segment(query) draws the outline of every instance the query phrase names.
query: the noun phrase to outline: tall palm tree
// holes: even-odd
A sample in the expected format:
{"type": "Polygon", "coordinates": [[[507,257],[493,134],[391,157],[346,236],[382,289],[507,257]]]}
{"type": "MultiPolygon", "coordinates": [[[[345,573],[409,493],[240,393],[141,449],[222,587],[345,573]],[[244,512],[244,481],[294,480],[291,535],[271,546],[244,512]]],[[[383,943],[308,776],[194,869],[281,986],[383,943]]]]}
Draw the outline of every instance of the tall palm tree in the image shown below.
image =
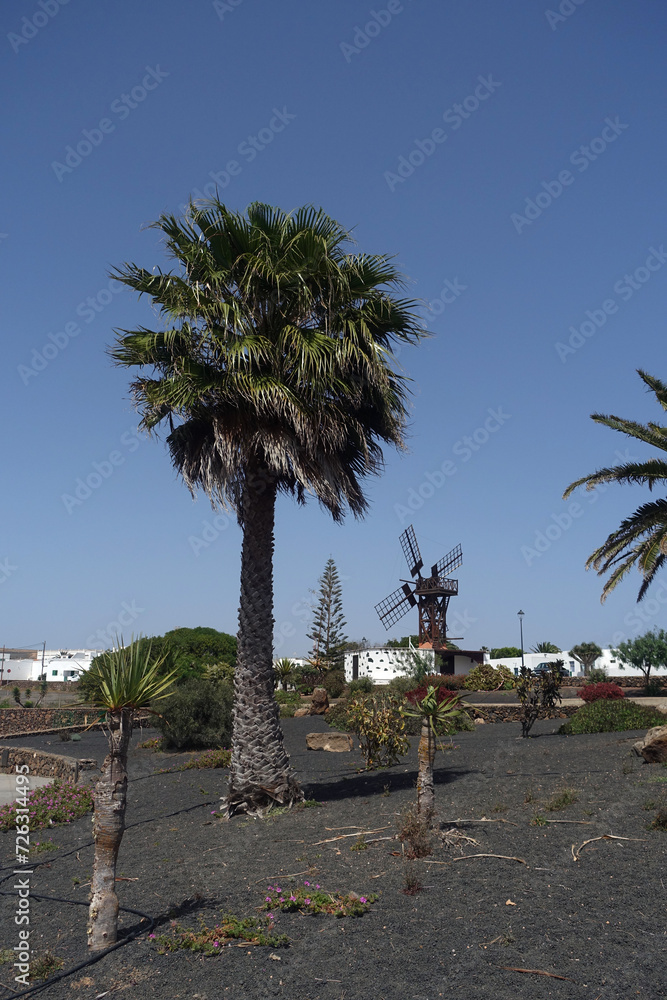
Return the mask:
{"type": "Polygon", "coordinates": [[[234,732],[226,812],[261,813],[274,803],[291,804],[303,796],[289,767],[275,702],[272,658],[274,513],[277,494],[288,493],[302,504],[310,494],[339,521],[347,510],[360,517],[368,507],[360,480],[382,468],[382,442],[402,448],[406,416],[406,378],[396,370],[391,349],[396,341],[415,343],[424,333],[414,302],[392,294],[404,281],[388,257],[347,253],[351,235],[322,211],[307,206],[291,214],[255,202],[244,215],[230,211],[216,199],[200,208],[191,203],[183,220],[164,214],[153,226],[165,235],[168,255],[178,264],[178,273],[151,272],[130,263],[115,271],[116,278],[154,301],[166,329],[120,331],[112,355],[118,365],[152,369],[151,376],[138,375],[131,387],[146,430],[168,421],[167,441],[173,464],[192,492],[201,487],[213,503],[234,509],[243,532],[237,666],[235,674],[234,732]]]}
{"type": "MultiPolygon", "coordinates": [[[[644,504],[622,522],[592,554],[587,561],[586,568],[594,568],[600,576],[611,571],[602,591],[602,603],[634,565],[644,577],[636,600],[641,601],[665,561],[667,554],[667,498],[660,498],[644,504]]],[[[651,489],[667,483],[667,461],[659,456],[643,461],[629,461],[624,464],[601,469],[570,484],[563,495],[565,499],[578,487],[585,484],[589,490],[600,484],[610,482],[643,484],[651,489]]],[[[650,444],[663,452],[667,451],[667,427],[650,422],[643,424],[611,415],[592,414],[592,419],[637,440],[650,444]]],[[[667,411],[667,385],[639,369],[638,374],[655,396],[662,409],[667,411]]]]}
{"type": "Polygon", "coordinates": [[[137,640],[125,647],[118,643],[117,648],[98,657],[87,673],[87,700],[105,712],[109,749],[94,791],[94,832],[95,850],[90,899],[88,930],[88,946],[93,952],[103,949],[116,942],[119,904],[115,889],[116,862],[125,826],[127,783],[127,757],[135,712],[166,696],[175,676],[175,671],[165,676],[162,670],[164,659],[151,659],[151,650],[137,640]]]}

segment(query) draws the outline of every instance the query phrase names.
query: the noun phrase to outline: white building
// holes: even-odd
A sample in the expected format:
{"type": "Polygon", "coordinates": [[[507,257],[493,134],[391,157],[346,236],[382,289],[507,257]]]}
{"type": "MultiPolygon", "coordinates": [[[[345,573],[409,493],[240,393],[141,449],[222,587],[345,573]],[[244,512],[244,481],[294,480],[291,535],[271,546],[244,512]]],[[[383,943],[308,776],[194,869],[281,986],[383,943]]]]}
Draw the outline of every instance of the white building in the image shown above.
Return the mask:
{"type": "MultiPolygon", "coordinates": [[[[438,673],[434,649],[382,647],[367,649],[344,653],[344,665],[346,682],[367,676],[376,684],[388,684],[393,678],[410,674],[414,670],[416,656],[423,657],[427,664],[427,673],[438,673]]],[[[451,650],[445,653],[448,674],[465,675],[477,664],[483,662],[484,654],[480,651],[451,650]]]]}
{"type": "Polygon", "coordinates": [[[9,650],[0,651],[0,681],[6,685],[19,681],[31,681],[37,683],[43,678],[48,682],[75,680],[89,668],[93,658],[99,654],[99,650],[84,649],[64,650],[9,650]]]}
{"type": "MultiPolygon", "coordinates": [[[[572,676],[584,676],[584,670],[581,664],[567,651],[562,651],[552,654],[525,652],[523,659],[526,667],[533,670],[540,664],[560,659],[564,660],[564,665],[572,676]]],[[[615,656],[612,648],[602,649],[602,654],[593,666],[597,669],[605,669],[609,676],[643,677],[642,672],[638,668],[624,664],[615,656]]],[[[518,673],[521,667],[521,656],[517,657],[505,657],[500,659],[488,660],[493,667],[504,665],[511,669],[514,673],[518,673]]],[[[664,677],[664,672],[660,671],[657,675],[664,677]]]]}

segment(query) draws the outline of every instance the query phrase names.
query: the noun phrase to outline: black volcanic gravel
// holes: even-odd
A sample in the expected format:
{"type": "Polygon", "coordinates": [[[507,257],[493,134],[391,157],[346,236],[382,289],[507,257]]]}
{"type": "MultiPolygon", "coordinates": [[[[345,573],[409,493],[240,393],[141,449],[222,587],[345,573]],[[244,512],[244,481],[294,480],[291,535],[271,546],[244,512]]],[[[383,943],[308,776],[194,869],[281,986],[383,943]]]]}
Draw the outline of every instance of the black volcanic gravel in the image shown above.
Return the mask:
{"type": "MultiPolygon", "coordinates": [[[[359,826],[385,838],[394,832],[397,813],[415,798],[416,744],[399,766],[371,773],[358,773],[361,755],[306,751],[305,733],[329,730],[322,718],[283,719],[286,745],[308,796],[324,804],[261,821],[238,818],[226,823],[212,815],[226,784],[226,771],[155,772],[188,759],[135,748],[150,732],[135,735],[131,753],[127,821],[118,867],[118,888],[121,905],[151,914],[164,930],[172,911],[180,910],[179,923],[195,928],[201,917],[210,927],[223,912],[254,916],[270,883],[284,887],[308,878],[328,890],[380,895],[370,912],[357,919],[278,913],[275,928],[292,939],[289,948],[231,947],[211,959],[184,950],[161,957],[147,934],[36,995],[54,1000],[91,1000],[100,996],[208,1000],[281,997],[308,1000],[432,1000],[439,997],[616,1000],[667,997],[667,832],[646,829],[657,808],[667,800],[667,768],[644,763],[631,753],[633,733],[560,737],[555,722],[536,723],[534,739],[520,740],[518,724],[484,725],[454,738],[454,747],[436,757],[436,798],[439,822],[486,817],[501,822],[473,823],[457,828],[478,842],[437,848],[430,859],[409,864],[426,887],[416,895],[405,895],[406,865],[396,840],[376,840],[364,851],[351,851],[355,837],[317,845],[359,826]],[[577,802],[551,813],[546,803],[565,787],[577,790],[577,802]],[[597,840],[573,860],[572,846],[606,833],[639,840],[597,840]],[[527,863],[490,857],[454,860],[475,853],[517,856],[527,863]],[[532,825],[536,813],[551,819],[581,822],[532,825]],[[503,966],[547,972],[565,979],[507,970],[503,966]]],[[[61,850],[38,855],[31,892],[86,902],[93,855],[90,816],[70,825],[32,834],[33,840],[51,839],[61,850]]],[[[86,959],[86,906],[33,899],[31,927],[36,954],[49,948],[70,968],[86,959]]],[[[79,744],[63,744],[53,736],[6,741],[101,760],[106,749],[103,735],[89,732],[79,744]]],[[[3,949],[15,945],[14,894],[0,897],[3,949]]],[[[3,877],[12,869],[13,833],[0,834],[3,877]]],[[[0,999],[12,996],[13,971],[0,964],[0,999]]],[[[123,912],[121,928],[137,928],[139,917],[123,912]]],[[[1,888],[11,891],[11,877],[1,888]]]]}

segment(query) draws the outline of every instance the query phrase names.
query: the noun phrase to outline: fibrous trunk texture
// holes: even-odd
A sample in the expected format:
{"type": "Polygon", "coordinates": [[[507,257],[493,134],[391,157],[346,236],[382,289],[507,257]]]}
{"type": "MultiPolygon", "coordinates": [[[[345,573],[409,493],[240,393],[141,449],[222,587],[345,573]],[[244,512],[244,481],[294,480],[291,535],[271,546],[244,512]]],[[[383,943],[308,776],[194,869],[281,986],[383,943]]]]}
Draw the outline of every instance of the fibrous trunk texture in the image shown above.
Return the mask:
{"type": "Polygon", "coordinates": [[[244,486],[242,502],[242,521],[243,533],[237,662],[235,670],[232,748],[229,785],[224,807],[228,816],[241,812],[260,816],[273,805],[290,805],[303,800],[303,793],[290,768],[279,720],[279,710],[274,696],[273,645],[273,577],[274,521],[276,486],[267,476],[249,475],[244,486]]]}
{"type": "Polygon", "coordinates": [[[91,889],[88,928],[88,946],[93,951],[99,951],[116,942],[119,904],[115,889],[115,878],[117,858],[124,830],[127,788],[127,752],[132,731],[133,713],[131,709],[125,709],[107,714],[110,750],[103,763],[100,777],[94,790],[94,832],[95,850],[91,889]]]}
{"type": "Polygon", "coordinates": [[[420,816],[429,823],[433,815],[435,807],[434,781],[433,774],[434,762],[436,749],[435,736],[428,720],[422,720],[420,740],[418,750],[418,758],[417,807],[420,816]]]}

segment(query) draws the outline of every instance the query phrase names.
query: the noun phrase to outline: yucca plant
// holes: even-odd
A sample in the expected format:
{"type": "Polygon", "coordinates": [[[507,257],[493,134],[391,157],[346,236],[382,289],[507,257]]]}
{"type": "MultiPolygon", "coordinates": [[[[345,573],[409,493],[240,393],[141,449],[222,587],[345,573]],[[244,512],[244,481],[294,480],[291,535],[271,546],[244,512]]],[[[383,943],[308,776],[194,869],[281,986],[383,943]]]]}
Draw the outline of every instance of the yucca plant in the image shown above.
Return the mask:
{"type": "Polygon", "coordinates": [[[91,887],[88,932],[88,946],[93,951],[99,951],[116,942],[119,904],[115,889],[116,862],[125,826],[127,786],[127,755],[136,711],[149,709],[149,705],[167,696],[175,676],[175,671],[165,675],[161,671],[165,658],[151,658],[151,648],[133,639],[127,647],[117,640],[116,647],[98,657],[88,673],[87,693],[89,702],[104,712],[110,750],[101,766],[101,773],[94,790],[94,830],[95,852],[91,887]]]}
{"type": "Polygon", "coordinates": [[[427,689],[418,688],[406,694],[406,698],[413,707],[410,709],[403,707],[402,714],[421,719],[421,730],[418,754],[417,811],[429,823],[433,815],[435,806],[433,770],[437,743],[437,728],[446,722],[455,720],[462,712],[460,707],[461,695],[430,685],[427,689]]]}

